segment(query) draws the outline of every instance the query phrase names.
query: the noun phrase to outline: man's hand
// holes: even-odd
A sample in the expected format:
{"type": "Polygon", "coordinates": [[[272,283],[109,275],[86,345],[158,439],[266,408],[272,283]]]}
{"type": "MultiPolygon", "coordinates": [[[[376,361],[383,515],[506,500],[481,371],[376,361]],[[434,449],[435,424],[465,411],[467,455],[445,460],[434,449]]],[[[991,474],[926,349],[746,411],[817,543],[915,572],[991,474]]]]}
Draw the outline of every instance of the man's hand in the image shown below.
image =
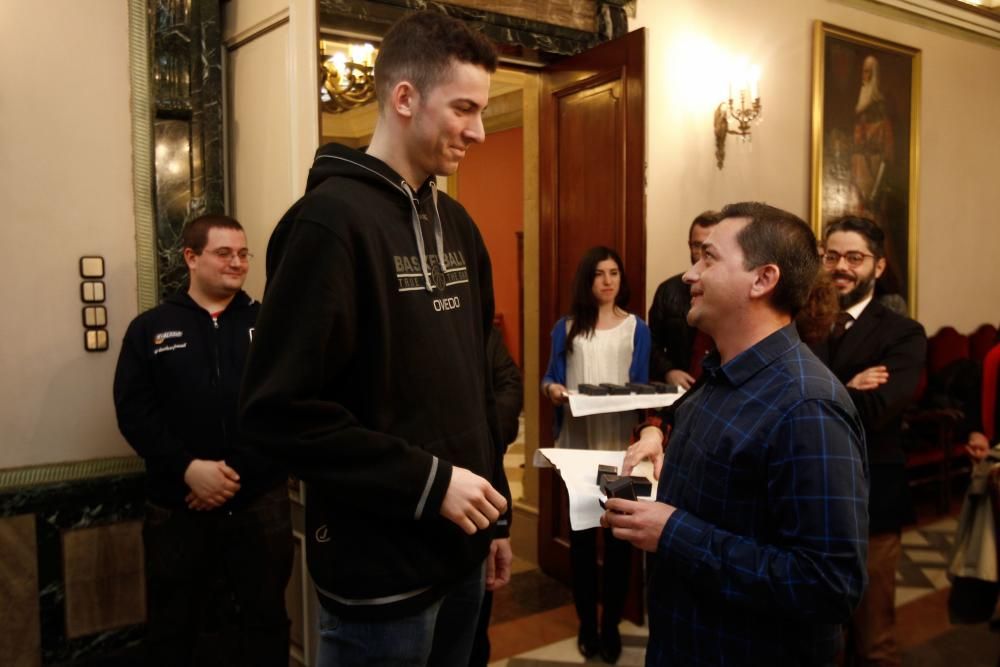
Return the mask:
{"type": "Polygon", "coordinates": [[[686,390],[690,389],[695,382],[695,378],[685,371],[679,369],[675,369],[667,372],[665,377],[666,383],[676,385],[686,390]]]}
{"type": "Polygon", "coordinates": [[[661,429],[654,426],[647,426],[641,431],[639,440],[627,448],[622,467],[622,476],[629,476],[635,467],[642,461],[648,459],[653,462],[654,472],[654,478],[658,480],[662,468],[664,457],[664,435],[661,429]]]}
{"type": "Polygon", "coordinates": [[[989,443],[985,435],[979,432],[972,432],[969,437],[969,441],[965,447],[966,452],[971,459],[976,463],[983,461],[987,456],[989,449],[989,443]]]}
{"type": "Polygon", "coordinates": [[[569,399],[568,391],[564,385],[557,383],[549,383],[544,387],[545,395],[553,404],[557,406],[568,403],[569,399]]]}
{"type": "Polygon", "coordinates": [[[503,495],[493,488],[487,480],[466,469],[455,466],[452,470],[451,479],[440,509],[441,515],[458,525],[465,532],[470,535],[487,528],[499,518],[507,509],[507,502],[503,495]]]}
{"type": "Polygon", "coordinates": [[[855,375],[847,384],[846,386],[857,390],[866,391],[875,389],[887,382],[889,378],[889,374],[886,366],[881,365],[868,368],[855,375]]]}
{"type": "Polygon", "coordinates": [[[672,506],[661,502],[633,501],[616,498],[611,498],[606,503],[606,511],[601,518],[601,525],[612,530],[614,537],[624,540],[641,549],[651,553],[657,551],[660,537],[667,521],[676,509],[672,506]]]}
{"type": "Polygon", "coordinates": [[[509,538],[502,538],[492,540],[489,554],[486,561],[486,571],[485,586],[487,591],[494,591],[506,585],[510,580],[513,555],[509,538]]]}
{"type": "Polygon", "coordinates": [[[185,499],[190,509],[199,510],[209,510],[220,506],[233,497],[241,488],[239,481],[240,477],[237,472],[222,461],[218,461],[195,459],[189,465],[184,475],[184,481],[191,490],[185,499]]]}

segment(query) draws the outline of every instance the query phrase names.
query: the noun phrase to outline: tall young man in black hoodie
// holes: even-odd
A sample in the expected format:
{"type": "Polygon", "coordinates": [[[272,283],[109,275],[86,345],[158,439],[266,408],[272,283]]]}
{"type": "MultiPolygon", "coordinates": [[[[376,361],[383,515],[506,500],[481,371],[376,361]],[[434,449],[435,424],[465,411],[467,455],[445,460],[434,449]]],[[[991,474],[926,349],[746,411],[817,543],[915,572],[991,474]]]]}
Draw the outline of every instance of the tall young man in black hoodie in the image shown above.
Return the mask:
{"type": "Polygon", "coordinates": [[[321,603],[320,665],[467,665],[484,586],[494,588],[508,581],[511,557],[506,520],[509,498],[491,389],[486,381],[485,341],[494,315],[490,261],[479,232],[463,207],[436,189],[435,175],[452,175],[469,147],[485,140],[482,118],[497,57],[491,43],[463,23],[432,11],[406,16],[385,35],[375,66],[379,116],[367,154],[333,144],[319,149],[303,196],[275,228],[268,249],[268,283],[241,395],[242,425],[264,451],[281,459],[307,482],[307,557],[321,603]]]}
{"type": "Polygon", "coordinates": [[[242,290],[250,260],[244,232],[238,222],[225,216],[204,216],[186,225],[181,239],[190,279],[188,291],[167,298],[161,305],[138,316],[130,325],[124,339],[114,382],[114,397],[120,430],[134,449],[146,460],[147,498],[144,532],[148,599],[147,656],[144,665],[287,665],[289,628],[283,595],[291,572],[292,546],[286,476],[277,465],[246,447],[237,427],[237,397],[259,305],[242,290]]]}

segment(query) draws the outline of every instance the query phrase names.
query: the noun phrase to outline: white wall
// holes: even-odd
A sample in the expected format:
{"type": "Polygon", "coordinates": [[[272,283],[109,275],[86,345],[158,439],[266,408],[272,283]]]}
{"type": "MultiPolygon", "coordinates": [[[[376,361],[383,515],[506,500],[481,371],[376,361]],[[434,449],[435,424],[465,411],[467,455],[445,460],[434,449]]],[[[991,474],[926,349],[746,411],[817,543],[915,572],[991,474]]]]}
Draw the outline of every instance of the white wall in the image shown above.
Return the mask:
{"type": "Polygon", "coordinates": [[[262,297],[266,278],[265,259],[267,244],[274,227],[284,213],[304,192],[306,176],[319,140],[317,33],[314,0],[242,0],[224,5],[223,40],[229,49],[226,61],[230,204],[230,211],[246,229],[250,249],[255,255],[245,287],[247,292],[258,299],[262,297]]]}
{"type": "Polygon", "coordinates": [[[749,3],[741,0],[640,1],[629,29],[647,28],[647,303],[659,282],[687,266],[686,232],[690,220],[702,210],[741,200],[763,200],[809,219],[810,182],[812,29],[816,19],[923,50],[918,243],[918,318],[931,333],[947,324],[969,333],[982,322],[1000,323],[1000,224],[1000,190],[997,186],[996,156],[1000,143],[1000,128],[990,114],[1000,106],[1000,49],[828,0],[774,0],[749,3]],[[740,54],[761,65],[764,121],[753,128],[753,140],[749,147],[729,137],[725,167],[719,172],[714,161],[713,110],[726,95],[726,80],[715,64],[740,54]]]}
{"type": "Polygon", "coordinates": [[[111,393],[114,368],[125,327],[137,311],[134,227],[132,192],[128,27],[128,2],[51,0],[44,2],[0,2],[0,186],[0,246],[3,250],[0,278],[0,468],[131,453],[116,429],[111,393]],[[88,253],[106,257],[107,303],[111,349],[102,353],[86,353],[83,345],[78,258],[88,253]]]}

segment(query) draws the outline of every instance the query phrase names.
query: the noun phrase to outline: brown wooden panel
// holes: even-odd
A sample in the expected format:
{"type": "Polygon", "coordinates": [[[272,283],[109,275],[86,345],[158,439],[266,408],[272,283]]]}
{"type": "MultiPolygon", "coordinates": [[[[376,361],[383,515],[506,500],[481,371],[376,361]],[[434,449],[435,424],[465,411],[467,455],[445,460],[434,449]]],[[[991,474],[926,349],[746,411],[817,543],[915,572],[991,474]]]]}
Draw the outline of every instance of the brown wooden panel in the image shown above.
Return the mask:
{"type": "Polygon", "coordinates": [[[557,209],[556,230],[559,262],[556,291],[557,312],[563,314],[569,311],[571,286],[577,263],[587,249],[596,245],[620,248],[624,236],[623,181],[622,166],[624,153],[623,134],[623,104],[621,96],[621,81],[617,78],[609,82],[581,89],[559,97],[557,209]]]}
{"type": "Polygon", "coordinates": [[[35,528],[36,516],[31,514],[0,519],[0,617],[4,618],[0,626],[0,665],[15,667],[35,667],[41,664],[40,608],[39,601],[36,532],[35,528]]]}
{"type": "Polygon", "coordinates": [[[146,604],[142,533],[142,521],[129,521],[111,525],[65,531],[62,536],[65,597],[66,634],[69,639],[79,637],[110,629],[146,622],[146,604]]]}

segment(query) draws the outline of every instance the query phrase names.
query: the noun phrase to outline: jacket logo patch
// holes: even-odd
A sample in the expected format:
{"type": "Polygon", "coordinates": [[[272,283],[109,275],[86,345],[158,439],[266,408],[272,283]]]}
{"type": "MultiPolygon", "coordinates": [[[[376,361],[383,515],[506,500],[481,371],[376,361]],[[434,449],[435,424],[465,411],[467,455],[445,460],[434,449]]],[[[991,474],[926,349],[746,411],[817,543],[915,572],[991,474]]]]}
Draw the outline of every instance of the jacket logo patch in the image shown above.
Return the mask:
{"type": "Polygon", "coordinates": [[[318,543],[326,543],[331,541],[329,534],[327,525],[325,524],[319,527],[315,532],[315,538],[318,543]]]}
{"type": "MultiPolygon", "coordinates": [[[[446,287],[469,282],[467,267],[463,253],[459,251],[445,252],[443,266],[437,254],[431,254],[426,257],[426,266],[433,288],[438,291],[443,291],[446,287]]],[[[426,286],[419,256],[409,256],[395,255],[393,259],[399,292],[424,290],[426,286]]]]}
{"type": "Polygon", "coordinates": [[[187,342],[177,343],[169,345],[163,347],[159,347],[154,349],[154,355],[159,355],[160,353],[174,351],[174,350],[183,349],[187,347],[187,342]]]}
{"type": "Polygon", "coordinates": [[[158,332],[154,337],[154,345],[159,345],[163,344],[167,340],[173,338],[178,338],[184,336],[182,331],[171,330],[173,331],[158,332]]]}

